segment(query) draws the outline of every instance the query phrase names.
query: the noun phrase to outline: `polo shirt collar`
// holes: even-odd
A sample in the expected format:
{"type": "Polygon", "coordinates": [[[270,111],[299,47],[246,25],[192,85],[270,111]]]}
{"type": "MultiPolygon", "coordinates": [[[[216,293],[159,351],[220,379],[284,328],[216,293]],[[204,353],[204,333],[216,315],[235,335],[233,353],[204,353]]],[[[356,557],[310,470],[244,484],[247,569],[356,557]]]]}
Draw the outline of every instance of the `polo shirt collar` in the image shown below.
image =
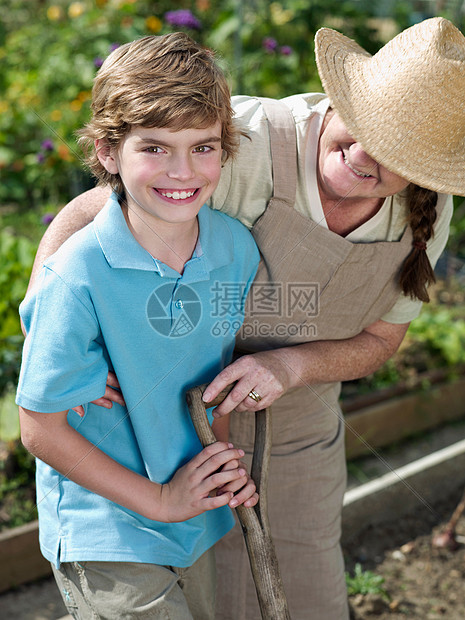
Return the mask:
{"type": "MultiPolygon", "coordinates": [[[[94,230],[101,249],[110,267],[120,269],[134,269],[158,272],[161,277],[179,278],[180,274],[152,256],[135,239],[128,227],[116,194],[112,193],[103,210],[98,213],[94,221],[94,230]]],[[[210,271],[231,263],[234,259],[234,243],[230,228],[220,213],[212,211],[207,205],[203,205],[198,213],[199,227],[199,239],[192,258],[186,264],[182,278],[188,280],[208,280],[210,271]]]]}

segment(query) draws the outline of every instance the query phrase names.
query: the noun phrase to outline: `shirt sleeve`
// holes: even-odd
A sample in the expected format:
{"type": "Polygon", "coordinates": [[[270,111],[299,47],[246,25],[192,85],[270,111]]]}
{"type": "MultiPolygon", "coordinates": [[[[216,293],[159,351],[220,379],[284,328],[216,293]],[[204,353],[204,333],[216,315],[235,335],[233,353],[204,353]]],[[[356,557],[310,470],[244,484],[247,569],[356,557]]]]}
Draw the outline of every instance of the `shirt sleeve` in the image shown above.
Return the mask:
{"type": "Polygon", "coordinates": [[[75,291],[52,270],[44,266],[35,290],[20,305],[20,314],[27,332],[24,347],[16,400],[18,405],[37,412],[56,412],[66,410],[78,405],[82,405],[104,395],[108,366],[98,323],[91,301],[84,294],[75,291]]]}
{"type": "MultiPolygon", "coordinates": [[[[444,205],[438,218],[434,226],[434,234],[431,240],[428,242],[427,253],[432,266],[434,268],[446,245],[449,236],[450,224],[453,212],[453,200],[452,196],[443,194],[438,194],[438,205],[444,205]]],[[[388,322],[396,324],[403,324],[411,321],[419,315],[422,307],[422,302],[418,300],[412,300],[410,296],[406,296],[402,293],[393,307],[389,312],[382,317],[382,320],[388,322]]]]}
{"type": "Polygon", "coordinates": [[[234,157],[228,160],[223,168],[218,186],[213,195],[209,205],[214,209],[219,210],[240,221],[250,229],[263,213],[269,200],[273,193],[273,186],[270,144],[268,122],[261,103],[258,99],[246,96],[233,96],[232,103],[235,114],[235,120],[240,130],[247,134],[241,136],[239,151],[234,157]]]}

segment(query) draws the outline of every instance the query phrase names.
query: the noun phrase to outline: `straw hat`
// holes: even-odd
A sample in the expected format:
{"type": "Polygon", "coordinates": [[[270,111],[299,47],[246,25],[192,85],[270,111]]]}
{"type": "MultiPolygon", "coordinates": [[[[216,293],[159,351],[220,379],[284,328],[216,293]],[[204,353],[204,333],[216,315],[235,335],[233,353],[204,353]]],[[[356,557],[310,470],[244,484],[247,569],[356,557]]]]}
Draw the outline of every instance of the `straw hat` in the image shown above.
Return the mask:
{"type": "Polygon", "coordinates": [[[359,141],[368,154],[389,170],[416,184],[438,192],[465,195],[465,38],[455,26],[444,18],[432,18],[410,27],[395,37],[372,57],[354,41],[331,29],[323,28],[316,33],[315,50],[318,69],[325,92],[353,138],[359,141]]]}

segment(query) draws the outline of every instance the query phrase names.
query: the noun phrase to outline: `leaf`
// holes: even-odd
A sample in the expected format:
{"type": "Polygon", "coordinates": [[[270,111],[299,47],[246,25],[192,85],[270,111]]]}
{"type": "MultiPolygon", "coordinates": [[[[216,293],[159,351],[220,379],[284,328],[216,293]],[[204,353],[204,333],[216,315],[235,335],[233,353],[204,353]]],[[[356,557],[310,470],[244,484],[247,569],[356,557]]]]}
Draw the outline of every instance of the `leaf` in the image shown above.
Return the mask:
{"type": "Polygon", "coordinates": [[[15,393],[14,389],[9,389],[0,401],[0,441],[6,442],[18,439],[20,436],[20,427],[19,422],[18,407],[15,402],[15,393]]]}

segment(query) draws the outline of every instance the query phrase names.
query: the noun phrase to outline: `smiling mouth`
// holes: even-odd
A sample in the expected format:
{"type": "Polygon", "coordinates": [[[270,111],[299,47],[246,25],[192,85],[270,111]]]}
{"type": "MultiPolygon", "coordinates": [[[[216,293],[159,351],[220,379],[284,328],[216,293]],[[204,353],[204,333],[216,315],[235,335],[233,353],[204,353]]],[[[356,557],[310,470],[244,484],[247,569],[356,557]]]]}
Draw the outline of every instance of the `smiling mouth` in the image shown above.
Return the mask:
{"type": "Polygon", "coordinates": [[[358,170],[351,165],[348,160],[345,154],[343,154],[343,160],[345,164],[353,173],[362,178],[367,178],[372,176],[372,175],[364,173],[358,170]]]}
{"type": "Polygon", "coordinates": [[[155,190],[163,196],[175,200],[184,200],[193,196],[198,190],[177,190],[171,191],[159,190],[155,190]]]}

